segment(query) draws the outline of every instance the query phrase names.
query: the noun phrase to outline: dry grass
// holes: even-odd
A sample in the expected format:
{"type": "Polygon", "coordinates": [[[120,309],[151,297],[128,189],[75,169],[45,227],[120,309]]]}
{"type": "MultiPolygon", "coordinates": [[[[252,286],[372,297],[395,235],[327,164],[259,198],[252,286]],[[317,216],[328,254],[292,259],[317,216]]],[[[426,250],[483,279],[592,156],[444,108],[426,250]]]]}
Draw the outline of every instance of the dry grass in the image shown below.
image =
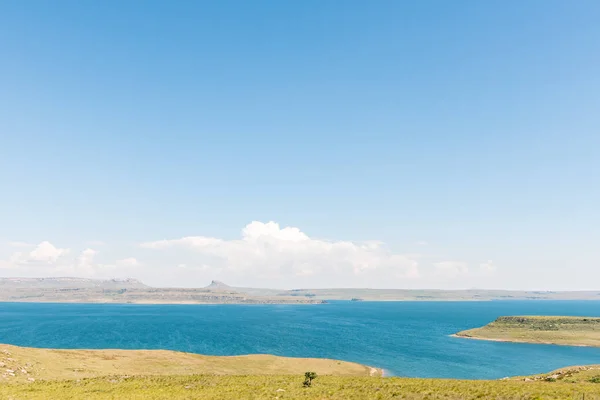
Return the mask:
{"type": "Polygon", "coordinates": [[[587,382],[573,383],[562,382],[486,381],[472,381],[394,378],[346,377],[326,376],[318,377],[311,388],[302,388],[303,376],[216,376],[163,376],[126,378],[118,377],[95,378],[78,381],[56,381],[0,385],[0,399],[26,399],[36,400],[47,399],[145,399],[193,399],[214,400],[249,399],[262,400],[325,399],[348,400],[383,399],[437,400],[514,399],[551,399],[560,400],[573,399],[600,400],[600,384],[587,382]]]}
{"type": "Polygon", "coordinates": [[[162,350],[59,350],[28,348],[4,345],[0,345],[0,382],[24,382],[30,379],[43,380],[92,378],[109,375],[193,375],[204,374],[227,375],[280,374],[298,375],[310,370],[322,375],[369,376],[374,373],[380,376],[381,372],[359,364],[327,359],[297,358],[280,357],[269,355],[256,355],[225,357],[209,356],[162,350]]]}

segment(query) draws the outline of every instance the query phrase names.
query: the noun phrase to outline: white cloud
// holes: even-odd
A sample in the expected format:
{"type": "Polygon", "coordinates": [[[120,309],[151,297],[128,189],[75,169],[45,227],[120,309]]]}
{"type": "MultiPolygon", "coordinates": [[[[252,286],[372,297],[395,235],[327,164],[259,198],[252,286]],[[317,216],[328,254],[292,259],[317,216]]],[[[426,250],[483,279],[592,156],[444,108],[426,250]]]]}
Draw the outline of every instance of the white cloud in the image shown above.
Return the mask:
{"type": "Polygon", "coordinates": [[[10,257],[8,261],[9,264],[15,265],[26,262],[28,256],[26,253],[20,252],[14,252],[10,257]]]}
{"type": "Polygon", "coordinates": [[[3,275],[36,277],[69,276],[96,278],[134,277],[156,286],[180,286],[195,287],[204,286],[214,278],[236,286],[273,287],[280,288],[343,287],[404,288],[450,288],[465,284],[487,285],[496,266],[489,260],[470,270],[464,261],[446,261],[437,254],[397,253],[383,242],[375,241],[359,242],[321,239],[315,238],[295,227],[283,227],[275,222],[266,223],[254,221],[243,228],[238,239],[225,239],[208,236],[193,236],[143,243],[134,248],[103,246],[101,255],[94,247],[72,250],[56,246],[49,241],[44,241],[35,246],[21,242],[14,246],[12,255],[7,253],[0,257],[0,267],[3,275]]]}
{"type": "Polygon", "coordinates": [[[56,266],[51,272],[57,275],[64,276],[66,275],[71,276],[106,279],[117,278],[132,277],[135,268],[141,265],[138,260],[132,257],[122,259],[109,263],[105,263],[97,262],[96,258],[98,251],[88,248],[80,253],[75,262],[68,260],[56,266]]]}
{"type": "Polygon", "coordinates": [[[46,276],[52,274],[77,276],[82,277],[93,277],[95,273],[97,266],[95,258],[98,253],[97,251],[90,248],[87,248],[82,251],[79,254],[75,259],[64,259],[59,263],[56,264],[51,270],[41,274],[40,276],[46,276]]]}
{"type": "Polygon", "coordinates": [[[81,252],[81,253],[79,257],[78,258],[78,265],[85,268],[90,267],[93,265],[94,259],[97,253],[98,252],[92,249],[88,248],[81,252]]]}
{"type": "Polygon", "coordinates": [[[136,267],[141,265],[141,264],[137,259],[133,257],[128,257],[130,258],[121,259],[116,261],[116,265],[118,266],[131,267],[136,267]]]}
{"type": "Polygon", "coordinates": [[[419,246],[427,246],[429,243],[427,241],[423,241],[423,240],[421,241],[417,241],[415,244],[419,246]]]}
{"type": "Polygon", "coordinates": [[[131,268],[140,265],[136,258],[129,258],[106,264],[100,263],[96,260],[98,252],[91,248],[87,248],[76,254],[72,255],[69,249],[59,248],[45,240],[29,252],[18,251],[14,253],[5,260],[0,260],[0,269],[8,270],[11,276],[43,277],[60,276],[69,276],[95,278],[112,278],[130,276],[125,274],[131,272],[131,268]]]}
{"type": "Polygon", "coordinates": [[[465,262],[451,261],[441,261],[443,262],[434,263],[435,271],[438,275],[445,277],[451,278],[467,274],[468,272],[468,266],[465,262]]]}
{"type": "Polygon", "coordinates": [[[172,252],[173,258],[181,258],[176,264],[207,266],[212,270],[206,273],[237,278],[244,276],[289,283],[295,277],[321,277],[326,284],[338,286],[346,284],[367,285],[374,283],[392,285],[401,285],[404,280],[419,277],[418,263],[415,259],[407,255],[393,253],[381,242],[364,242],[334,241],[311,238],[297,228],[291,227],[282,228],[275,222],[264,223],[255,221],[243,228],[241,240],[230,240],[201,236],[185,237],[178,239],[141,243],[141,248],[168,251],[172,252]],[[188,250],[183,260],[181,250],[188,250]]]}
{"type": "Polygon", "coordinates": [[[310,269],[302,269],[295,274],[298,276],[310,276],[314,275],[314,271],[310,269]]]}
{"type": "Polygon", "coordinates": [[[480,264],[480,269],[482,272],[491,273],[496,271],[496,267],[491,260],[487,260],[489,261],[480,264]]]}
{"type": "MultiPolygon", "coordinates": [[[[68,249],[58,249],[48,242],[43,242],[36,246],[31,244],[29,247],[35,246],[35,247],[32,251],[28,252],[23,249],[23,251],[18,251],[11,254],[7,260],[2,261],[2,268],[13,268],[20,265],[31,264],[51,264],[57,260],[62,255],[68,253],[68,249]]],[[[15,247],[26,247],[19,242],[12,242],[15,243],[19,243],[15,247]]]]}
{"type": "Polygon", "coordinates": [[[65,255],[69,253],[69,249],[61,249],[54,246],[51,242],[45,241],[36,246],[28,255],[21,260],[21,262],[40,262],[47,263],[51,264],[57,261],[60,257],[65,255]]]}
{"type": "Polygon", "coordinates": [[[172,247],[186,247],[195,248],[212,245],[216,245],[221,244],[222,240],[205,237],[185,237],[180,239],[168,240],[163,240],[151,242],[143,243],[140,246],[144,248],[153,249],[164,249],[172,247]]]}

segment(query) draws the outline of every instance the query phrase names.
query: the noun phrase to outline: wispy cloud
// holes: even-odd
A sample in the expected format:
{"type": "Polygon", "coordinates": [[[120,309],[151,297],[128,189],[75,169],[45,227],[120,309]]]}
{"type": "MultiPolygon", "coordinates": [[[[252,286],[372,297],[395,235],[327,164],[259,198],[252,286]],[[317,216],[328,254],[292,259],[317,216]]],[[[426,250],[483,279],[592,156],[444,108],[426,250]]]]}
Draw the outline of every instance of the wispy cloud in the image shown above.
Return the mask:
{"type": "Polygon", "coordinates": [[[132,267],[136,267],[141,266],[141,264],[136,258],[132,257],[128,257],[128,258],[121,259],[116,261],[116,265],[119,266],[132,267]]]}
{"type": "Polygon", "coordinates": [[[104,242],[99,240],[91,240],[86,242],[87,244],[87,245],[96,247],[103,246],[107,243],[104,242]]]}
{"type": "Polygon", "coordinates": [[[484,272],[489,273],[495,272],[497,268],[496,267],[491,260],[487,260],[489,261],[480,264],[480,270],[484,272]]]}
{"type": "Polygon", "coordinates": [[[437,274],[444,277],[453,278],[458,276],[467,274],[469,272],[467,263],[463,262],[455,261],[441,261],[443,262],[434,263],[435,270],[437,274]]]}
{"type": "Polygon", "coordinates": [[[19,241],[10,241],[12,242],[8,242],[8,246],[15,248],[24,248],[31,247],[35,246],[35,244],[19,241]]]}

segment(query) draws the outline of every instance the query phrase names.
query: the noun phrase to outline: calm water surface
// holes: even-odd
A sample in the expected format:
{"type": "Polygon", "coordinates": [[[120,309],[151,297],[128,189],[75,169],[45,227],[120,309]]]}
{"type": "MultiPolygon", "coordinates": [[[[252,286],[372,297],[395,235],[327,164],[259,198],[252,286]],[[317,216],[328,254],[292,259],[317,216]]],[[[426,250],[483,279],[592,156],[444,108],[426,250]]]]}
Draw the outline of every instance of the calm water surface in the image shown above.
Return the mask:
{"type": "Polygon", "coordinates": [[[575,315],[600,316],[600,302],[558,301],[499,301],[495,302],[337,302],[324,305],[125,305],[0,303],[0,343],[47,348],[82,348],[167,349],[214,355],[230,355],[260,353],[304,357],[324,357],[351,361],[384,368],[388,374],[414,377],[491,378],[538,373],[569,365],[600,363],[600,348],[592,348],[488,342],[448,337],[454,332],[483,325],[502,315],[575,315]]]}

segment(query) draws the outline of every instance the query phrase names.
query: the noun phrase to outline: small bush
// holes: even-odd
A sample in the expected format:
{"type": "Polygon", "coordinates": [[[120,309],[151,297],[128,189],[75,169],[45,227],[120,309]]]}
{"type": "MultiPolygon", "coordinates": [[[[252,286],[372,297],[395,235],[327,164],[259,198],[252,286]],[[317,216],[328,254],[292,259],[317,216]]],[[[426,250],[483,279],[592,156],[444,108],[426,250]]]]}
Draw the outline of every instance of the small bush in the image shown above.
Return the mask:
{"type": "Polygon", "coordinates": [[[595,376],[590,379],[589,378],[589,382],[594,383],[600,383],[600,375],[596,376],[595,376]]]}
{"type": "Polygon", "coordinates": [[[303,384],[304,387],[311,387],[312,383],[312,380],[316,378],[317,376],[318,375],[314,372],[306,372],[304,376],[305,378],[303,384]]]}

